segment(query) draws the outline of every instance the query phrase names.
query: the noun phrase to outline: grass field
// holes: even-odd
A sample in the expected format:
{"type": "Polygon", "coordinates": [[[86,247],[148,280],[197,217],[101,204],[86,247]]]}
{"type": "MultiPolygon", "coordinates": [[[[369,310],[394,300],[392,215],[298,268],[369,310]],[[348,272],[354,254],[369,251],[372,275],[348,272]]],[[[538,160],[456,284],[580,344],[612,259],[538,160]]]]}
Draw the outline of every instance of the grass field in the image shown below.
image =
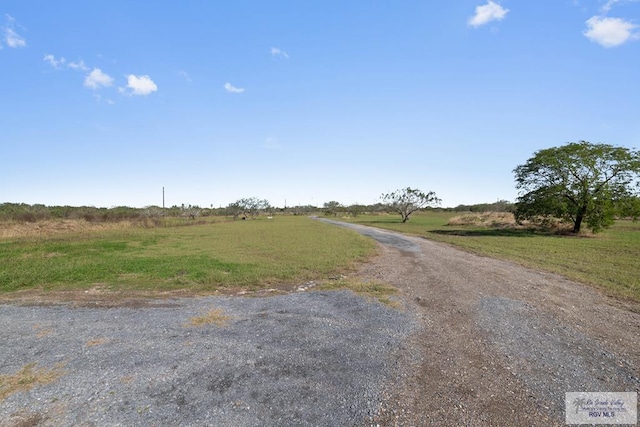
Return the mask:
{"type": "Polygon", "coordinates": [[[374,243],[352,232],[307,218],[282,216],[273,218],[242,221],[210,222],[199,225],[145,228],[128,226],[101,228],[73,227],[67,223],[62,231],[54,226],[51,233],[41,228],[38,233],[30,230],[21,236],[0,238],[0,293],[27,289],[60,290],[92,288],[97,286],[107,290],[165,290],[182,289],[195,292],[210,292],[222,288],[256,289],[274,284],[292,284],[326,277],[348,269],[357,261],[364,259],[375,251],[374,243]]]}
{"type": "Polygon", "coordinates": [[[624,221],[617,221],[613,227],[599,234],[575,237],[515,228],[463,225],[447,225],[450,219],[458,214],[434,212],[422,214],[412,215],[408,223],[401,224],[399,215],[361,216],[348,221],[402,232],[452,244],[475,253],[514,261],[528,267],[554,272],[575,280],[601,289],[613,296],[640,301],[640,222],[624,221]]]}
{"type": "MultiPolygon", "coordinates": [[[[276,216],[273,220],[264,218],[245,221],[223,221],[219,216],[199,225],[181,226],[189,221],[165,226],[147,228],[126,223],[95,226],[80,222],[66,221],[0,226],[0,293],[26,289],[57,290],[100,288],[106,290],[184,290],[196,293],[205,293],[224,288],[256,290],[278,284],[293,284],[327,277],[347,270],[357,261],[366,259],[376,249],[372,242],[350,231],[303,217],[276,216]]],[[[402,232],[452,244],[479,254],[515,261],[525,266],[550,271],[599,288],[613,296],[640,301],[640,222],[622,221],[600,234],[577,237],[552,234],[517,228],[480,225],[447,225],[456,214],[434,212],[413,215],[408,223],[401,224],[399,215],[367,215],[345,220],[402,232]]],[[[380,289],[356,289],[360,284],[336,284],[330,285],[349,287],[376,296],[380,289]]]]}

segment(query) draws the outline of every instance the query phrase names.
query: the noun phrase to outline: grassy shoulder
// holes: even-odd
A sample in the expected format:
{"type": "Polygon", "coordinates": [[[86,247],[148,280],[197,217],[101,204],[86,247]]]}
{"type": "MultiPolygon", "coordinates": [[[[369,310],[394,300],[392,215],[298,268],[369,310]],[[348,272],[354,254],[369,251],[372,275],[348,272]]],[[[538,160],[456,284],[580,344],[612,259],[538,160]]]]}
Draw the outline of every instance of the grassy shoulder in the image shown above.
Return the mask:
{"type": "Polygon", "coordinates": [[[376,251],[373,242],[353,232],[304,217],[278,216],[274,218],[242,221],[210,222],[198,225],[148,228],[130,227],[31,234],[25,236],[0,239],[0,293],[39,288],[43,291],[89,289],[97,286],[102,289],[115,291],[138,290],[150,291],[185,290],[197,293],[209,293],[223,288],[246,289],[258,289],[275,284],[292,284],[307,280],[314,280],[348,270],[357,262],[365,259],[376,251]]]}
{"type": "Polygon", "coordinates": [[[596,235],[576,236],[560,235],[510,227],[483,225],[448,225],[450,220],[459,214],[438,212],[414,214],[407,223],[401,223],[399,216],[388,215],[370,216],[361,216],[348,221],[402,232],[452,244],[478,254],[515,261],[527,267],[554,272],[574,280],[597,287],[612,296],[636,301],[640,301],[640,232],[640,222],[618,221],[609,229],[596,235]]]}

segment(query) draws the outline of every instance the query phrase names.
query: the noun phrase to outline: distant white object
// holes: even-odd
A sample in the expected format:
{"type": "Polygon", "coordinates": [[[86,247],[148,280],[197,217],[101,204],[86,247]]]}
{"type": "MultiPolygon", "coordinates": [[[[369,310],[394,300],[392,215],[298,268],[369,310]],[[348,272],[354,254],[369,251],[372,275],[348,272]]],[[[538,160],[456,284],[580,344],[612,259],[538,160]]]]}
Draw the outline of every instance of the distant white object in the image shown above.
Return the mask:
{"type": "Polygon", "coordinates": [[[273,217],[272,216],[268,216],[267,219],[273,219],[273,217]]]}

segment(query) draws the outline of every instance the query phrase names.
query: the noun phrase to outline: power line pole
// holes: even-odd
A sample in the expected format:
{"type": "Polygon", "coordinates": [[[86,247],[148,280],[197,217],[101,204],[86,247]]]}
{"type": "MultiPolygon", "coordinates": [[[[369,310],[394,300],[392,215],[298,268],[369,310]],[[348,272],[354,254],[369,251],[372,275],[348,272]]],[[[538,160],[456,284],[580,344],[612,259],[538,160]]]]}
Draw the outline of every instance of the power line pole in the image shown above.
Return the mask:
{"type": "Polygon", "coordinates": [[[164,210],[165,207],[165,189],[163,185],[162,190],[162,206],[164,210]]]}

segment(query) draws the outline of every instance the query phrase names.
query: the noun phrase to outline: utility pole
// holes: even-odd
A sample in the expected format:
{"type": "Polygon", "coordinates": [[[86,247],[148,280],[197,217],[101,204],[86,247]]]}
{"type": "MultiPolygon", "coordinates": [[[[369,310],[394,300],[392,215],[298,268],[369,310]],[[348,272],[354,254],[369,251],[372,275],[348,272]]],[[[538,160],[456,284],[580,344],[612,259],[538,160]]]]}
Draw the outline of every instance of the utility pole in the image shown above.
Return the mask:
{"type": "Polygon", "coordinates": [[[164,210],[165,207],[165,189],[163,185],[162,190],[162,206],[164,210]]]}

